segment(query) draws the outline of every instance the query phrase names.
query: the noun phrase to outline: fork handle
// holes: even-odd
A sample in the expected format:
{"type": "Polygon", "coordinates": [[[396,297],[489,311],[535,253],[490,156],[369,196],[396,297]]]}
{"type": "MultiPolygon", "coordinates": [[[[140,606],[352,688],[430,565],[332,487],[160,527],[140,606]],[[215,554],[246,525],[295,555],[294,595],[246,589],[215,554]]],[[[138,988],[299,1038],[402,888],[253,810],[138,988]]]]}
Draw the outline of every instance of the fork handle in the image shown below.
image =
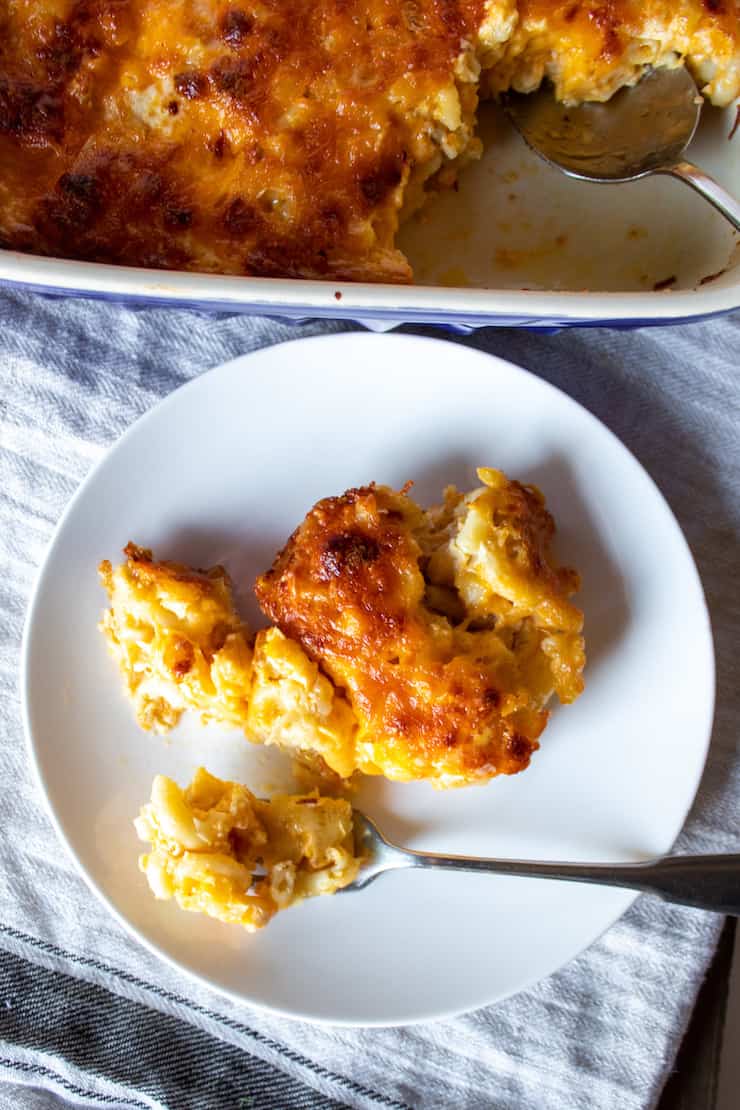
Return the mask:
{"type": "Polygon", "coordinates": [[[740,916],[740,854],[720,854],[665,857],[642,863],[604,864],[546,862],[490,859],[424,853],[406,849],[403,853],[410,858],[409,865],[413,867],[427,867],[553,879],[622,887],[657,895],[665,900],[733,916],[740,916]]]}
{"type": "Polygon", "coordinates": [[[740,231],[740,203],[713,178],[699,167],[688,161],[682,161],[673,165],[658,169],[654,172],[668,174],[682,180],[705,198],[734,226],[736,230],[740,231]]]}

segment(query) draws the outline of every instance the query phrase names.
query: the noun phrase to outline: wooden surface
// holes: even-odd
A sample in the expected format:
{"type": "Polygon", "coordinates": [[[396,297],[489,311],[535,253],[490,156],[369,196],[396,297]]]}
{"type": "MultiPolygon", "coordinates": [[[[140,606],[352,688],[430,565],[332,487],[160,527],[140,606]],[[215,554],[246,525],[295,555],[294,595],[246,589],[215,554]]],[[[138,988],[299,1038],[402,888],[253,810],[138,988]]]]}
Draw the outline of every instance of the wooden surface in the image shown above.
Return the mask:
{"type": "MultiPolygon", "coordinates": [[[[736,919],[727,918],[715,957],[699,994],[692,1018],[677,1058],[675,1067],[658,1104],[657,1110],[720,1110],[718,1103],[720,1067],[736,927],[736,919]]],[[[740,1093],[736,1105],[740,1107],[740,1093]]]]}

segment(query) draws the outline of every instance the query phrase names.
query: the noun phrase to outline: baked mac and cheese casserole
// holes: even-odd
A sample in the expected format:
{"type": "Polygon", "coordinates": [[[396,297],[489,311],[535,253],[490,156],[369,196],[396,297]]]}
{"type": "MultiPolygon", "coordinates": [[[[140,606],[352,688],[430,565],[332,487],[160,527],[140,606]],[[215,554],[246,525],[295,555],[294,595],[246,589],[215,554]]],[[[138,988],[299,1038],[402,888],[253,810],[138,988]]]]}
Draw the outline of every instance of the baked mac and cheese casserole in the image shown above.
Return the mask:
{"type": "Polygon", "coordinates": [[[196,710],[204,721],[241,729],[251,742],[277,745],[336,783],[359,772],[401,781],[426,780],[436,787],[464,786],[525,769],[548,719],[547,704],[554,693],[566,704],[580,695],[585,658],[581,613],[569,599],[579,585],[577,572],[559,565],[550,550],[555,526],[539,491],[486,467],[478,472],[483,486],[465,495],[449,487],[442,504],[425,512],[403,491],[373,484],[315,504],[256,588],[257,599],[273,626],[251,634],[235,612],[230,580],[221,566],[198,572],[174,562],[154,562],[151,551],[129,544],[122,565],[101,564],[101,574],[111,602],[101,625],[142,727],[166,732],[185,709],[196,710]]]}
{"type": "Polygon", "coordinates": [[[547,78],[564,101],[602,100],[638,80],[649,66],[689,65],[703,93],[716,104],[728,105],[740,91],[740,27],[736,0],[227,0],[0,0],[0,247],[47,255],[150,267],[250,275],[403,282],[412,280],[410,265],[394,243],[399,221],[423,203],[427,189],[454,183],[459,168],[481,152],[475,133],[477,101],[511,88],[530,92],[547,78]]]}

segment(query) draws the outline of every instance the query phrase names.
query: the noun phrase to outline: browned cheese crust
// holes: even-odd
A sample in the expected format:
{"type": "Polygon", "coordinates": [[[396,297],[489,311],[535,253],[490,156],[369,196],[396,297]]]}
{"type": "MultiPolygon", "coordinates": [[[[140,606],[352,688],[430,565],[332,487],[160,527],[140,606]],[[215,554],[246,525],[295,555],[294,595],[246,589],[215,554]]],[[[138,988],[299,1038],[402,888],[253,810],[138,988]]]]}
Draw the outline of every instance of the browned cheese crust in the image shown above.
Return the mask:
{"type": "Polygon", "coordinates": [[[512,87],[527,92],[549,78],[563,100],[606,99],[618,88],[635,82],[649,65],[689,64],[704,94],[718,104],[729,104],[740,88],[738,6],[730,0],[321,0],[0,0],[0,246],[37,254],[150,267],[234,274],[355,280],[410,281],[411,267],[394,242],[399,219],[423,203],[426,185],[454,183],[458,168],[481,151],[474,129],[478,99],[512,87]]]}
{"type": "MultiPolygon", "coordinates": [[[[371,485],[317,503],[290,539],[273,566],[255,585],[262,609],[286,635],[296,639],[346,694],[360,723],[355,755],[358,769],[395,778],[427,778],[442,786],[484,781],[497,773],[516,773],[527,766],[548,718],[544,705],[553,688],[553,679],[523,668],[513,640],[522,633],[523,620],[505,632],[506,618],[501,616],[499,632],[491,630],[496,618],[478,621],[452,589],[432,569],[450,528],[435,533],[428,518],[405,493],[371,485]]],[[[529,576],[548,579],[547,587],[575,615],[575,627],[580,628],[580,614],[564,600],[578,583],[574,572],[556,572],[549,563],[547,550],[553,523],[540,498],[511,482],[512,491],[519,491],[517,535],[521,549],[529,551],[529,576]]],[[[580,674],[570,696],[576,697],[581,687],[580,674]]]]}
{"type": "MultiPolygon", "coordinates": [[[[289,0],[230,3],[219,0],[0,0],[0,244],[39,253],[127,264],[244,274],[409,280],[409,266],[392,244],[402,192],[414,160],[424,161],[437,150],[435,97],[440,90],[455,89],[454,63],[482,16],[483,0],[289,0]]],[[[477,102],[474,82],[466,93],[470,118],[477,102]]]]}

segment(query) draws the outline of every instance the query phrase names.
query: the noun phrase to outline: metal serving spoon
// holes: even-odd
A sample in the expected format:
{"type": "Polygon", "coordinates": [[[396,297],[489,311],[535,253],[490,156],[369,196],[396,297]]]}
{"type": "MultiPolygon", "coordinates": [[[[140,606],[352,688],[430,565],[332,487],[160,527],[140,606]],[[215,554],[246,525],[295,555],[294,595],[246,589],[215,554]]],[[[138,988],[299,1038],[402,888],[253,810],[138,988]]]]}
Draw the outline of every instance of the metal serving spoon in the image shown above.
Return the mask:
{"type": "Polygon", "coordinates": [[[355,809],[354,824],[356,853],[367,857],[357,879],[343,890],[348,891],[364,888],[385,872],[408,868],[426,868],[514,875],[617,886],[658,895],[665,900],[733,916],[740,916],[740,854],[681,856],[670,856],[639,863],[613,863],[601,864],[524,861],[426,853],[402,848],[387,840],[369,818],[355,809]]]}
{"type": "Polygon", "coordinates": [[[556,101],[549,86],[531,94],[507,93],[502,103],[509,118],[533,151],[571,177],[594,182],[618,183],[635,180],[653,173],[671,174],[697,190],[740,231],[740,204],[708,174],[681,157],[696,131],[703,101],[691,76],[685,67],[650,70],[634,87],[620,90],[606,103],[589,102],[576,106],[567,106],[556,101]]]}

